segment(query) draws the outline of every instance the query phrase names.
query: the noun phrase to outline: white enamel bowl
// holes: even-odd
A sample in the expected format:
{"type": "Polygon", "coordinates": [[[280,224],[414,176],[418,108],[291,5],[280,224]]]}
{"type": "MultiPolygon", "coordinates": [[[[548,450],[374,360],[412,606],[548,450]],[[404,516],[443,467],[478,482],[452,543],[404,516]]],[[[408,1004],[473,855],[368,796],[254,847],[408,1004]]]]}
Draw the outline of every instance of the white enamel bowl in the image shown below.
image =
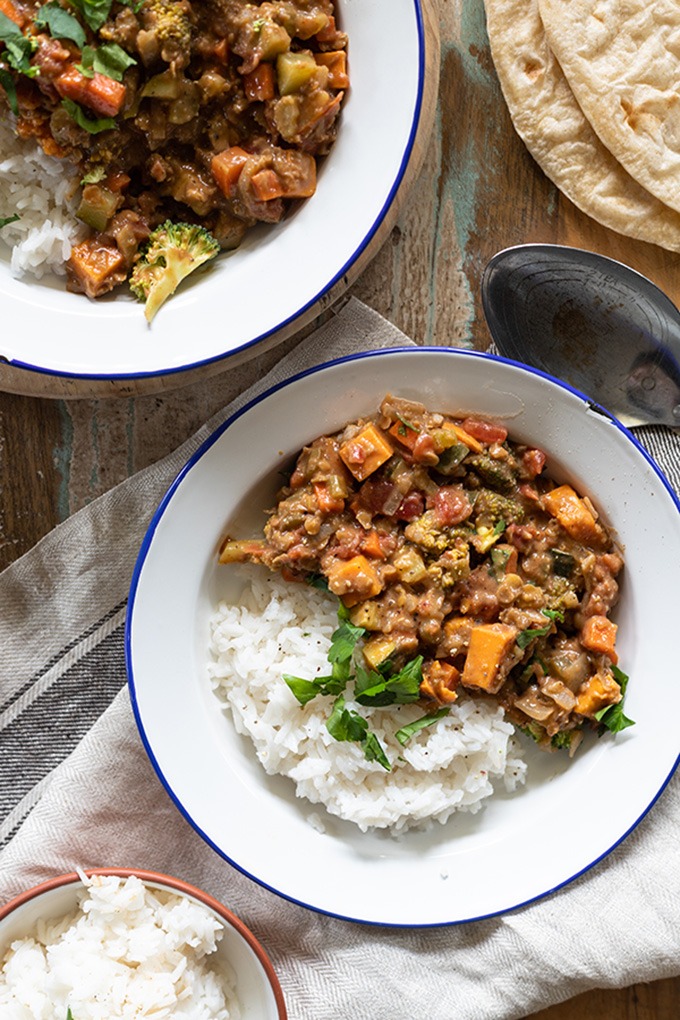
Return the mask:
{"type": "Polygon", "coordinates": [[[172,374],[230,357],[254,354],[289,327],[301,325],[351,273],[390,210],[410,160],[421,117],[425,61],[424,31],[420,0],[339,0],[339,18],[350,39],[349,60],[351,87],[347,95],[337,141],[320,170],[316,194],[276,226],[254,228],[235,252],[223,255],[189,282],[160,310],[151,327],[147,326],[142,307],[123,287],[114,295],[94,302],[66,292],[62,282],[11,277],[6,247],[0,256],[0,294],[5,326],[0,336],[0,358],[15,367],[59,376],[113,380],[172,374]]]}
{"type": "MultiPolygon", "coordinates": [[[[151,888],[164,890],[196,901],[214,913],[223,925],[224,931],[213,958],[230,966],[236,977],[236,993],[241,1009],[241,1020],[286,1020],[287,1013],[280,984],[265,950],[254,935],[239,918],[211,896],[179,879],[149,871],[112,868],[86,870],[87,875],[113,875],[125,878],[134,874],[151,888]]],[[[84,885],[76,873],[69,873],[51,879],[24,892],[0,908],[0,961],[4,956],[12,942],[32,935],[38,922],[56,920],[76,909],[84,885]]]]}
{"type": "Polygon", "coordinates": [[[555,890],[597,863],[630,832],[659,796],[677,764],[680,693],[675,677],[677,614],[676,576],[668,564],[680,562],[680,518],[677,501],[662,476],[628,431],[582,396],[547,376],[503,359],[465,351],[420,348],[373,353],[322,366],[275,389],[240,412],[206,442],[178,477],[156,514],[138,558],[128,610],[127,650],[130,687],[140,731],[156,770],[180,810],[211,845],[232,864],[281,895],[323,912],[366,922],[399,925],[430,925],[460,922],[510,910],[555,890]],[[426,833],[411,833],[396,841],[324,815],[325,833],[309,824],[310,806],[294,796],[292,783],[267,777],[246,742],[221,713],[206,677],[209,617],[218,597],[233,597],[229,570],[215,562],[221,537],[236,517],[256,534],[279,481],[277,471],[308,441],[376,408],[386,392],[421,401],[430,408],[455,413],[476,412],[505,422],[512,438],[537,445],[548,453],[550,473],[588,493],[625,547],[626,569],[618,608],[620,666],[631,676],[625,711],[637,724],[614,737],[587,738],[574,759],[526,748],[530,774],[526,786],[512,796],[497,793],[477,815],[460,815],[426,833]]]}

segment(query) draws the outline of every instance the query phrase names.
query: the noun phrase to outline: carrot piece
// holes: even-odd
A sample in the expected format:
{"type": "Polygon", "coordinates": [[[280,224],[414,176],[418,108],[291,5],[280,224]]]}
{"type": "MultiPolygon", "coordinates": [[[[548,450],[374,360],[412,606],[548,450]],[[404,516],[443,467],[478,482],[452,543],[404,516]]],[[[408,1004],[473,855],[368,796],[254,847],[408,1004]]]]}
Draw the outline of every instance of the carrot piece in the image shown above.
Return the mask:
{"type": "Polygon", "coordinates": [[[342,598],[346,606],[350,606],[379,594],[383,586],[375,568],[364,555],[359,554],[346,561],[336,560],[327,571],[328,584],[331,591],[342,598]]]}
{"type": "Polygon", "coordinates": [[[111,117],[118,114],[123,104],[126,93],[126,87],[122,82],[118,82],[101,73],[94,73],[93,78],[87,78],[73,64],[54,80],[55,89],[62,98],[66,98],[86,106],[94,112],[103,117],[111,117]]]}
{"type": "Polygon", "coordinates": [[[273,99],[275,95],[275,77],[273,64],[267,62],[263,62],[243,76],[243,80],[244,90],[247,98],[252,101],[265,101],[273,99]]]}
{"type": "Polygon", "coordinates": [[[367,555],[374,558],[385,559],[385,554],[382,545],[379,532],[373,528],[366,536],[361,543],[361,551],[367,555]]]}
{"type": "Polygon", "coordinates": [[[394,451],[385,433],[374,424],[369,423],[356,435],[341,445],[339,449],[339,455],[350,471],[357,480],[362,481],[376,470],[391,457],[394,451]]]}
{"type": "Polygon", "coordinates": [[[337,31],[335,18],[332,15],[328,17],[328,23],[320,31],[316,33],[316,38],[319,43],[328,42],[333,39],[337,31]]]}
{"type": "Polygon", "coordinates": [[[0,12],[2,13],[19,27],[22,29],[27,20],[17,9],[11,1],[12,0],[0,0],[0,12]]]}
{"type": "Polygon", "coordinates": [[[478,453],[483,452],[483,447],[481,443],[456,423],[445,421],[442,427],[451,431],[455,434],[458,440],[465,445],[472,451],[478,453]]]}
{"type": "Polygon", "coordinates": [[[263,169],[252,176],[251,183],[253,193],[258,201],[265,202],[280,198],[283,194],[283,190],[280,179],[274,170],[270,169],[263,169]]]}
{"type": "Polygon", "coordinates": [[[344,508],[344,499],[332,496],[326,483],[322,482],[313,484],[319,510],[325,514],[342,511],[344,508]]]}
{"type": "Polygon", "coordinates": [[[350,84],[346,69],[346,53],[343,49],[339,51],[330,51],[322,53],[315,53],[315,59],[317,64],[327,67],[329,71],[328,84],[331,88],[343,89],[347,89],[350,84]]]}
{"type": "Polygon", "coordinates": [[[590,542],[601,539],[601,531],[593,515],[585,504],[570,485],[562,485],[552,490],[544,495],[542,501],[545,510],[558,521],[571,537],[582,542],[590,542]]]}
{"type": "Polygon", "coordinates": [[[212,158],[211,165],[211,172],[218,186],[226,197],[230,197],[245,163],[249,157],[248,153],[239,146],[233,146],[224,150],[212,158]]]}
{"type": "Polygon", "coordinates": [[[598,673],[582,684],[577,693],[575,711],[581,715],[592,718],[601,709],[619,702],[622,696],[620,686],[611,675],[598,673]]]}
{"type": "Polygon", "coordinates": [[[401,421],[397,421],[389,428],[388,432],[401,444],[412,451],[421,433],[419,429],[415,429],[410,427],[401,421]]]}
{"type": "Polygon", "coordinates": [[[472,629],[461,682],[465,686],[478,688],[493,694],[499,690],[505,678],[505,674],[501,671],[501,667],[514,645],[518,633],[515,627],[500,623],[475,625],[472,629]]]}
{"type": "Polygon", "coordinates": [[[587,619],[580,633],[580,640],[582,645],[589,650],[607,656],[613,664],[617,664],[618,656],[615,650],[615,643],[618,626],[604,616],[595,615],[587,619]]]}

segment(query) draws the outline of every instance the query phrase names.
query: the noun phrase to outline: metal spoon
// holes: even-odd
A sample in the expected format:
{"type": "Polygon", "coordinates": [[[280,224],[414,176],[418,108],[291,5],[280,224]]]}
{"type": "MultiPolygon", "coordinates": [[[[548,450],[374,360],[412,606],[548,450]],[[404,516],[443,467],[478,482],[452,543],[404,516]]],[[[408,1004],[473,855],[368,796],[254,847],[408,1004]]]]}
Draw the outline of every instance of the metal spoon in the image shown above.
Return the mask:
{"type": "Polygon", "coordinates": [[[647,278],[616,260],[583,250],[551,244],[528,244],[508,248],[496,254],[486,266],[482,281],[482,305],[492,337],[501,354],[539,369],[573,385],[628,425],[659,424],[680,427],[680,312],[666,295],[647,278]]]}

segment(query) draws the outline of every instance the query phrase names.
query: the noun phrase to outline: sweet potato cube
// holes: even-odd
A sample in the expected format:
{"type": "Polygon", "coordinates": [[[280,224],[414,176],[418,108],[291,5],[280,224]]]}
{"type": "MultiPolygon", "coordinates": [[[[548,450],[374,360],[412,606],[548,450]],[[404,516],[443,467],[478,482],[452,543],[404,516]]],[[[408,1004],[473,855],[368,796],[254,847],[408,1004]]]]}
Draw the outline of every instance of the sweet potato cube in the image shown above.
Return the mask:
{"type": "Polygon", "coordinates": [[[585,503],[569,485],[562,485],[545,494],[542,501],[545,510],[556,519],[569,535],[578,541],[585,542],[597,541],[601,536],[601,531],[593,515],[585,503]]]}
{"type": "Polygon", "coordinates": [[[385,433],[374,424],[370,423],[363,428],[352,438],[343,443],[339,450],[340,457],[357,480],[362,481],[375,471],[393,455],[393,449],[385,433]]]}
{"type": "Polygon", "coordinates": [[[422,696],[439,702],[444,705],[449,704],[457,699],[456,688],[460,681],[460,672],[455,666],[443,660],[435,659],[426,664],[423,668],[423,678],[419,690],[422,696]]]}
{"type": "Polygon", "coordinates": [[[457,441],[462,443],[469,448],[472,452],[479,453],[483,451],[483,445],[474,437],[467,432],[460,426],[452,422],[446,421],[442,424],[442,428],[451,431],[455,436],[457,441]]]}
{"type": "Polygon", "coordinates": [[[371,562],[364,555],[360,554],[348,560],[336,560],[327,571],[328,584],[331,591],[342,598],[347,606],[353,605],[360,601],[371,598],[381,592],[382,586],[379,575],[371,562]]]}
{"type": "Polygon", "coordinates": [[[606,707],[617,703],[622,699],[621,690],[618,684],[611,675],[598,673],[582,684],[577,693],[575,712],[586,717],[594,717],[597,712],[606,707]]]}
{"type": "Polygon", "coordinates": [[[509,653],[514,646],[518,631],[515,627],[500,623],[476,625],[472,628],[467,655],[461,681],[464,686],[481,689],[493,694],[499,690],[505,678],[505,673],[501,668],[509,653]]]}
{"type": "Polygon", "coordinates": [[[350,84],[346,66],[346,52],[343,50],[339,51],[329,51],[315,54],[315,59],[317,64],[328,68],[329,73],[328,84],[331,88],[338,89],[347,89],[350,84]]]}
{"type": "Polygon", "coordinates": [[[617,625],[604,616],[593,616],[587,619],[581,631],[580,638],[581,644],[589,650],[607,656],[615,664],[619,661],[615,648],[615,642],[617,630],[617,625]]]}
{"type": "Polygon", "coordinates": [[[124,257],[116,247],[99,242],[96,237],[87,239],[73,247],[66,265],[70,284],[73,288],[84,293],[89,297],[96,297],[110,290],[125,279],[126,273],[124,257]]]}

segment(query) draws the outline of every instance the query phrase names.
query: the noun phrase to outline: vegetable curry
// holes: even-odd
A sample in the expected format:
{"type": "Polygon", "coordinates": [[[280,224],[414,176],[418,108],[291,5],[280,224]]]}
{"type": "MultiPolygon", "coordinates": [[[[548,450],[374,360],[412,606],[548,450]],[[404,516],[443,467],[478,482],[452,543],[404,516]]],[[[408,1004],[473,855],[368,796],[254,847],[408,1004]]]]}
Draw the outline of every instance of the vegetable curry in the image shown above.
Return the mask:
{"type": "Polygon", "coordinates": [[[311,196],[316,189],[317,157],[327,154],[336,136],[339,111],[347,88],[346,36],[337,28],[332,0],[273,0],[259,4],[229,0],[0,0],[0,96],[15,116],[18,136],[36,138],[46,153],[69,160],[79,171],[82,189],[77,215],[93,234],[76,246],[67,264],[69,288],[97,298],[126,279],[151,231],[168,221],[201,226],[224,250],[238,246],[250,225],[280,221],[289,201],[311,196]]]}
{"type": "Polygon", "coordinates": [[[576,749],[586,728],[619,730],[631,724],[621,709],[627,678],[619,668],[615,642],[617,626],[609,617],[618,597],[623,558],[590,500],[545,474],[546,456],[540,449],[510,440],[504,426],[472,415],[462,419],[428,411],[422,404],[387,395],[375,415],[352,423],[336,434],[318,438],[300,453],[288,482],[268,517],[262,539],[225,539],[219,561],[262,563],[290,581],[313,582],[338,596],[342,616],[360,639],[364,690],[387,676],[417,675],[416,694],[427,716],[437,717],[459,696],[493,698],[503,707],[506,717],[546,748],[576,749]]]}

